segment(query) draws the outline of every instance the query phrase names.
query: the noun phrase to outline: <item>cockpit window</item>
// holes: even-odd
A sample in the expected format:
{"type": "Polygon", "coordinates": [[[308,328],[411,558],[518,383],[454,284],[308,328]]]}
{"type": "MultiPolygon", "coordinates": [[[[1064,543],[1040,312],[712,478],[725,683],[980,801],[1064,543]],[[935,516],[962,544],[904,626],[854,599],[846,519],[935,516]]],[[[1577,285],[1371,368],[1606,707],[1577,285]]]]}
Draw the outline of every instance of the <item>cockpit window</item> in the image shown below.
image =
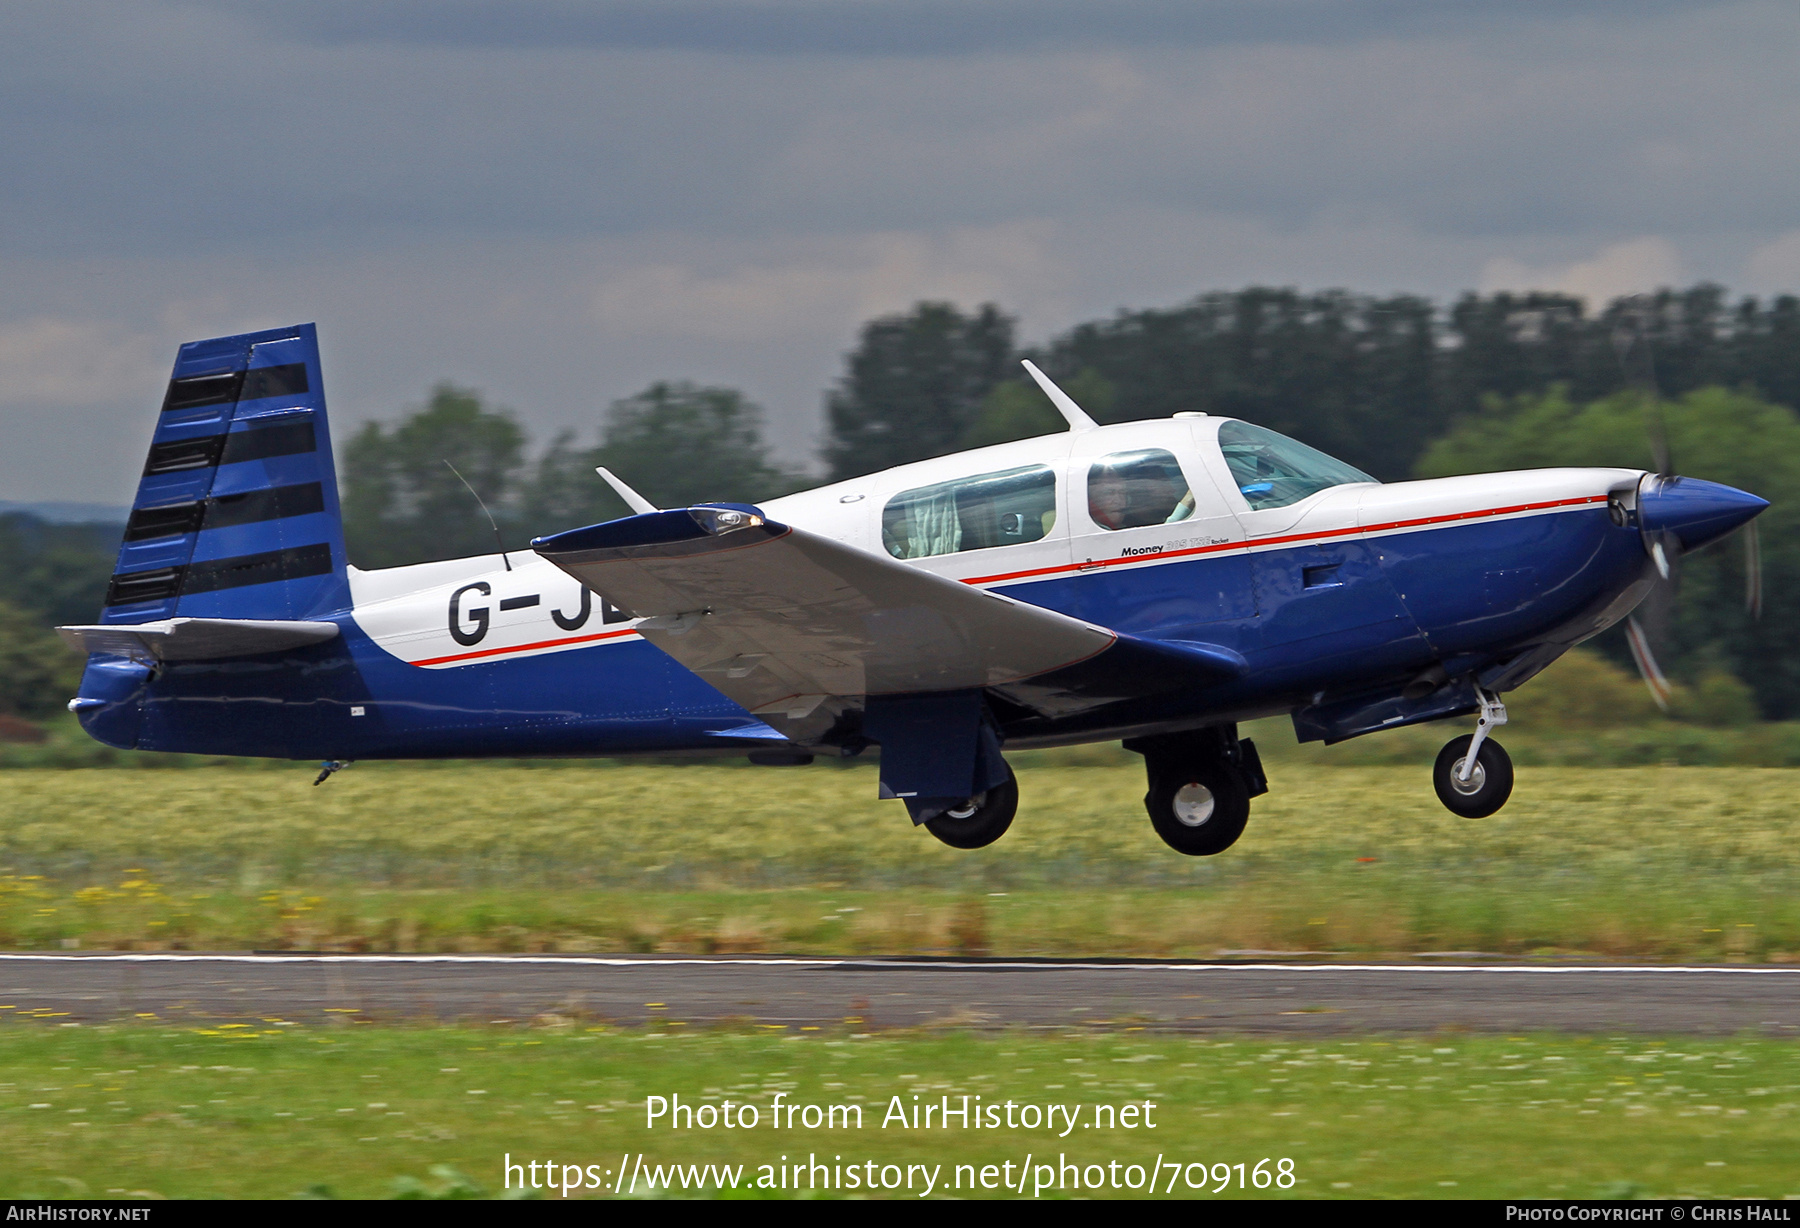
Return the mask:
{"type": "Polygon", "coordinates": [[[1056,520],[1055,473],[1046,466],[1029,466],[908,490],[895,495],[882,511],[883,546],[897,559],[911,559],[1040,540],[1051,530],[1056,520]]]}
{"type": "Polygon", "coordinates": [[[1092,464],[1088,472],[1087,486],[1090,517],[1102,528],[1112,530],[1175,523],[1192,516],[1196,502],[1174,454],[1162,449],[1142,449],[1106,455],[1092,464]]]}
{"type": "Polygon", "coordinates": [[[1339,485],[1376,482],[1374,478],[1311,447],[1260,426],[1234,420],[1222,422],[1217,440],[1240,491],[1252,510],[1281,507],[1293,504],[1319,491],[1339,485]]]}

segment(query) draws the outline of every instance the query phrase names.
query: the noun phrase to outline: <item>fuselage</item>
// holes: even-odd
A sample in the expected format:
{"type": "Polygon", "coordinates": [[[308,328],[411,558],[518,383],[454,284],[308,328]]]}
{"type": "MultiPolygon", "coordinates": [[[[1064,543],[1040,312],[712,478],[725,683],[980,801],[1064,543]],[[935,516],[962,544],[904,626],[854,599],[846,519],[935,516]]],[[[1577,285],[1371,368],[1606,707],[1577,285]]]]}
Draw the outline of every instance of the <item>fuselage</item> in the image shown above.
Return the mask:
{"type": "MultiPolygon", "coordinates": [[[[1048,436],[925,461],[763,503],[767,518],[1133,636],[1217,645],[1241,654],[1250,667],[1235,682],[1064,719],[996,713],[1009,746],[1104,740],[1280,713],[1315,713],[1324,738],[1432,716],[1428,703],[1385,718],[1376,710],[1422,677],[1464,678],[1496,692],[1517,686],[1570,647],[1624,617],[1646,591],[1652,568],[1634,512],[1642,470],[1547,469],[1397,483],[1339,482],[1284,503],[1275,483],[1246,482],[1219,442],[1228,420],[1195,415],[1048,436]],[[1145,518],[1106,504],[1104,485],[1118,474],[1142,474],[1130,497],[1153,500],[1186,484],[1186,498],[1145,518]]],[[[735,754],[768,746],[771,730],[635,633],[633,622],[532,551],[365,572],[349,570],[349,606],[307,615],[339,623],[337,640],[251,660],[147,665],[96,658],[83,685],[85,727],[104,742],[147,749],[302,758],[735,754]]]]}

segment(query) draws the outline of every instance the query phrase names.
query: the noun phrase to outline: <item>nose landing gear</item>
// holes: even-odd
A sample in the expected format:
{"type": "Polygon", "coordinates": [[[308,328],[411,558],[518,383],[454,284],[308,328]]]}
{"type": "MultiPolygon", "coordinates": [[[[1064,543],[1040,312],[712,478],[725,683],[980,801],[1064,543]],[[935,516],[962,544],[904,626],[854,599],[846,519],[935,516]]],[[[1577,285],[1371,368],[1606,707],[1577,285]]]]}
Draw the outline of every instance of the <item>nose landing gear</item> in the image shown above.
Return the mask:
{"type": "Polygon", "coordinates": [[[1454,738],[1441,749],[1434,766],[1433,783],[1439,799],[1448,810],[1463,817],[1476,818],[1486,817],[1498,811],[1508,801],[1513,785],[1514,774],[1510,757],[1501,745],[1489,737],[1491,729],[1507,722],[1505,706],[1496,695],[1480,690],[1481,709],[1475,734],[1454,738]]]}

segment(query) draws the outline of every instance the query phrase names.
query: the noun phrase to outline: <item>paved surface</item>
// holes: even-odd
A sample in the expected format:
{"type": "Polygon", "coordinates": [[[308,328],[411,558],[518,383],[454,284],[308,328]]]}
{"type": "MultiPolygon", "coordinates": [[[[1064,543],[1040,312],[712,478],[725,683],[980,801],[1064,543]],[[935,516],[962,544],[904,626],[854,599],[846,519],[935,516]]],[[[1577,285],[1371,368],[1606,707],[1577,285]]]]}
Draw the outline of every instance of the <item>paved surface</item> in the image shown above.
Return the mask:
{"type": "Polygon", "coordinates": [[[1428,1031],[1443,1028],[1496,1031],[1548,1030],[1800,1034],[1800,969],[1377,965],[1303,965],[631,957],[131,955],[0,955],[0,1013],[69,1021],[102,1021],[150,1014],[167,1021],[279,1018],[308,1023],[345,1016],[384,1020],[525,1021],[547,1014],[635,1023],[655,1019],[859,1027],[1129,1025],[1202,1032],[1317,1033],[1428,1031]]]}

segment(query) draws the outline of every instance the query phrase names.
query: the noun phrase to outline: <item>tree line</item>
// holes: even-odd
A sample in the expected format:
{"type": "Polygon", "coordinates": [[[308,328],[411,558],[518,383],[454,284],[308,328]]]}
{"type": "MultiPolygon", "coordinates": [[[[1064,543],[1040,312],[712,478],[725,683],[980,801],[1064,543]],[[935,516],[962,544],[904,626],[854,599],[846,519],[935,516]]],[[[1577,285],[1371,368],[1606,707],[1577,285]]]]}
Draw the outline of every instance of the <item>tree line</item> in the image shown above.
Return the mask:
{"type": "Polygon", "coordinates": [[[1186,410],[1243,418],[1302,439],[1386,481],[1408,478],[1429,443],[1481,412],[1486,401],[1560,389],[1579,402],[1601,398],[1629,385],[1617,351],[1621,333],[1646,338],[1662,393],[1674,396],[1705,387],[1747,388],[1776,403],[1800,407],[1800,298],[1730,300],[1722,286],[1706,285],[1614,302],[1590,314],[1581,299],[1553,293],[1466,295],[1443,308],[1426,298],[1264,288],[1208,293],[1175,308],[1122,311],[1110,320],[1082,323],[1037,348],[1018,347],[1012,320],[990,306],[966,314],[947,304],[928,304],[865,325],[842,379],[827,397],[827,476],[839,479],[964,447],[1059,429],[1062,420],[1019,370],[1018,359],[1031,357],[1103,423],[1156,418],[1186,410]]]}
{"type": "MultiPolygon", "coordinates": [[[[1038,346],[1021,345],[1016,319],[991,303],[970,309],[933,301],[865,323],[825,399],[820,474],[777,462],[765,435],[763,410],[738,390],[666,380],[606,407],[584,435],[564,431],[535,455],[515,413],[447,383],[396,422],[368,422],[339,448],[345,525],[352,562],[366,568],[492,552],[496,525],[506,549],[522,548],[531,537],[625,514],[626,508],[592,470],[605,464],[659,505],[758,500],[932,456],[1063,429],[1062,420],[1018,364],[1032,357],[1103,423],[1198,411],[1247,419],[1300,438],[1385,480],[1552,464],[1652,465],[1648,414],[1619,359],[1622,337],[1647,337],[1680,471],[1739,484],[1775,501],[1763,520],[1768,618],[1751,625],[1731,593],[1743,581],[1736,554],[1718,549],[1691,565],[1667,664],[1677,676],[1724,668],[1750,683],[1766,716],[1800,716],[1800,660],[1788,614],[1800,572],[1786,509],[1800,489],[1800,431],[1791,408],[1800,404],[1800,298],[1731,298],[1721,286],[1705,284],[1587,309],[1581,299],[1550,293],[1467,295],[1442,306],[1426,298],[1256,287],[1203,294],[1177,307],[1131,310],[1076,326],[1038,346]]],[[[46,577],[10,614],[39,625],[92,618],[115,552],[117,527],[78,540],[17,516],[0,519],[0,557],[46,577]]]]}

